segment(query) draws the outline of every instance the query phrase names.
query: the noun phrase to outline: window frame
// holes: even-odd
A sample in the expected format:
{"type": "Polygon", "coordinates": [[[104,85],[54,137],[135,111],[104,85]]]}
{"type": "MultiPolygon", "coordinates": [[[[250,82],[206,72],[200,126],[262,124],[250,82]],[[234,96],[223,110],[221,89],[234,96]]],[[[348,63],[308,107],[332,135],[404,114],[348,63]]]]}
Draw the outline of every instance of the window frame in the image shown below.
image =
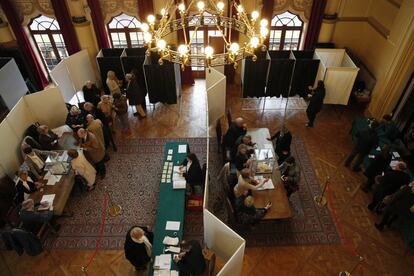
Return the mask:
{"type": "Polygon", "coordinates": [[[41,57],[43,64],[47,70],[48,72],[52,71],[57,64],[53,66],[54,67],[50,69],[43,54],[35,37],[35,35],[47,35],[49,39],[49,40],[57,61],[57,63],[61,62],[61,60],[66,57],[63,57],[61,56],[57,46],[54,38],[53,35],[57,35],[61,36],[64,47],[66,54],[67,58],[69,56],[65,42],[59,25],[56,19],[55,18],[46,16],[42,14],[40,14],[40,15],[31,19],[28,25],[28,28],[38,52],[41,57]],[[51,24],[57,23],[58,30],[44,29],[46,30],[35,30],[31,29],[31,25],[32,25],[34,21],[42,16],[47,18],[52,19],[51,24]]]}
{"type": "MultiPolygon", "coordinates": [[[[279,49],[275,49],[280,51],[284,50],[286,36],[286,32],[289,31],[300,31],[299,35],[299,39],[297,43],[297,48],[295,49],[288,49],[291,50],[299,50],[301,44],[303,31],[305,22],[299,17],[301,16],[288,10],[286,11],[272,16],[270,29],[269,36],[269,50],[272,49],[271,37],[272,31],[276,32],[277,31],[281,31],[280,42],[279,49]],[[285,13],[289,13],[295,16],[290,20],[293,20],[296,16],[301,23],[301,26],[292,26],[284,25],[280,26],[272,25],[273,20],[278,16],[279,16],[285,13]]],[[[279,17],[276,22],[280,21],[279,17]]]]}
{"type": "Polygon", "coordinates": [[[108,31],[108,35],[111,43],[111,47],[114,48],[121,48],[119,47],[114,47],[114,43],[112,37],[112,33],[124,33],[125,35],[126,40],[127,44],[127,48],[134,48],[134,47],[138,48],[146,46],[144,40],[142,40],[142,45],[138,43],[138,46],[133,46],[132,43],[131,37],[130,33],[137,33],[137,39],[139,35],[140,32],[143,37],[143,33],[142,31],[139,27],[133,28],[127,27],[129,26],[125,26],[122,28],[110,28],[110,26],[109,26],[113,20],[116,20],[116,18],[122,15],[125,15],[136,19],[140,25],[142,22],[137,17],[129,15],[123,12],[123,13],[118,14],[117,16],[113,16],[106,25],[108,31]]]}

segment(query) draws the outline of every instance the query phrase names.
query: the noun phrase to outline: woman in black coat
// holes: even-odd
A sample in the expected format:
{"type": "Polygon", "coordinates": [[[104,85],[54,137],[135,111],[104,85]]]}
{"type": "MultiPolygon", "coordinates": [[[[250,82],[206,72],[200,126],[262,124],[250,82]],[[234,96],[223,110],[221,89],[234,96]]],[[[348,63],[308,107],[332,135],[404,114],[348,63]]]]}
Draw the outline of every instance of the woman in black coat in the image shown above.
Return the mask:
{"type": "Polygon", "coordinates": [[[132,70],[131,73],[126,75],[127,84],[126,93],[126,94],[127,99],[128,97],[129,105],[134,106],[135,106],[136,110],[134,114],[134,116],[138,116],[144,117],[146,116],[145,111],[145,99],[146,93],[145,91],[140,85],[137,78],[138,71],[136,70],[132,70]]]}
{"type": "Polygon", "coordinates": [[[369,164],[364,173],[364,174],[367,178],[367,180],[365,184],[361,186],[362,190],[366,192],[368,192],[371,188],[375,181],[375,176],[380,175],[388,168],[391,161],[390,147],[386,144],[382,149],[369,164]]]}
{"type": "Polygon", "coordinates": [[[85,103],[86,102],[90,102],[95,106],[97,106],[100,101],[101,91],[97,88],[95,84],[94,85],[91,81],[87,81],[85,85],[83,86],[82,90],[84,94],[85,103]]]}
{"type": "Polygon", "coordinates": [[[204,183],[203,174],[201,167],[201,166],[197,157],[194,153],[188,153],[186,158],[182,163],[179,170],[183,172],[183,176],[188,184],[189,184],[191,191],[192,194],[194,192],[198,194],[203,192],[203,184],[204,183]],[[200,191],[197,190],[200,189],[200,191]]]}
{"type": "Polygon", "coordinates": [[[133,226],[127,233],[125,242],[124,246],[125,256],[130,262],[138,270],[145,270],[147,263],[151,260],[152,250],[153,237],[153,233],[149,231],[147,227],[143,227],[133,226]]]}
{"type": "Polygon", "coordinates": [[[314,119],[315,121],[316,114],[320,112],[322,108],[325,95],[325,89],[323,81],[318,81],[318,84],[316,89],[311,98],[308,106],[306,111],[308,119],[308,123],[305,125],[308,127],[313,127],[314,119]]]}

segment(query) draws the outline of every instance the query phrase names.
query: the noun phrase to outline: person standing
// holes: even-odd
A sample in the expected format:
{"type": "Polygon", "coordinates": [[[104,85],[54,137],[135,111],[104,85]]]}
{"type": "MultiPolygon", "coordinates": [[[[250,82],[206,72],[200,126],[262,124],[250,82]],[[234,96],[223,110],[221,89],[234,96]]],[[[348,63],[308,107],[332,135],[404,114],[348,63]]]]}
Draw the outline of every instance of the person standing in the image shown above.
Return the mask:
{"type": "Polygon", "coordinates": [[[92,81],[88,80],[85,84],[82,89],[84,96],[85,102],[90,102],[96,106],[99,103],[101,95],[101,92],[97,87],[92,81]]]}
{"type": "Polygon", "coordinates": [[[143,118],[147,116],[142,106],[142,102],[145,102],[145,93],[142,92],[135,75],[130,73],[126,74],[125,78],[127,82],[126,95],[128,99],[129,103],[129,105],[134,106],[135,106],[136,111],[133,116],[138,116],[138,115],[143,118]]]}
{"type": "Polygon", "coordinates": [[[119,120],[121,124],[122,129],[122,133],[126,134],[130,134],[130,127],[128,117],[128,108],[127,99],[124,95],[117,93],[116,92],[113,96],[114,100],[113,103],[114,109],[119,120]]]}
{"type": "Polygon", "coordinates": [[[313,127],[313,124],[316,116],[321,110],[323,105],[323,101],[325,97],[326,92],[325,91],[324,82],[320,80],[319,79],[317,86],[317,87],[313,93],[306,111],[308,119],[308,123],[305,125],[308,127],[313,127]]]}
{"type": "Polygon", "coordinates": [[[148,262],[150,261],[152,253],[153,233],[149,231],[148,227],[142,227],[134,226],[127,231],[124,247],[125,256],[135,268],[137,270],[145,270],[148,262]]]}
{"type": "Polygon", "coordinates": [[[238,116],[231,124],[228,130],[224,136],[223,138],[223,142],[226,148],[228,148],[231,150],[236,143],[237,139],[242,135],[246,135],[247,131],[247,124],[245,123],[243,118],[239,117],[238,116]]]}
{"type": "Polygon", "coordinates": [[[371,160],[369,164],[365,170],[364,174],[367,178],[367,180],[361,187],[361,188],[364,192],[368,192],[371,188],[375,181],[375,176],[380,175],[388,168],[391,161],[390,147],[386,144],[379,153],[375,155],[375,156],[373,160],[371,160]]]}
{"type": "Polygon", "coordinates": [[[275,153],[277,154],[278,162],[279,164],[283,163],[286,159],[286,158],[290,156],[290,148],[292,140],[292,135],[288,128],[284,125],[283,125],[280,131],[276,132],[271,138],[267,138],[267,140],[272,141],[276,140],[275,141],[275,153]]]}
{"type": "Polygon", "coordinates": [[[68,156],[72,158],[71,163],[72,168],[76,171],[77,174],[83,177],[86,181],[87,182],[88,190],[89,191],[93,190],[95,187],[96,175],[96,171],[95,169],[89,162],[85,157],[82,151],[83,150],[79,150],[71,149],[67,151],[68,156]]]}
{"type": "Polygon", "coordinates": [[[65,123],[76,133],[78,129],[86,127],[85,126],[85,119],[84,115],[80,109],[76,106],[72,106],[69,113],[68,112],[67,117],[65,123]]]}
{"type": "Polygon", "coordinates": [[[37,129],[37,130],[39,134],[39,142],[42,148],[42,149],[47,150],[57,149],[59,148],[58,139],[59,139],[57,135],[49,129],[49,127],[45,125],[40,125],[37,129]]]}
{"type": "Polygon", "coordinates": [[[96,120],[92,114],[88,114],[86,117],[87,125],[87,130],[93,133],[99,141],[100,143],[101,141],[102,145],[105,145],[104,137],[103,132],[103,125],[101,121],[102,120],[97,119],[96,120]]]}
{"type": "Polygon", "coordinates": [[[345,162],[345,166],[348,167],[352,162],[355,157],[357,157],[352,168],[354,172],[360,170],[360,166],[363,162],[365,156],[368,155],[371,149],[377,146],[379,141],[377,133],[375,130],[378,126],[378,123],[375,121],[373,121],[368,128],[360,130],[355,135],[357,139],[352,151],[348,157],[345,162]]]}
{"type": "Polygon", "coordinates": [[[82,128],[77,131],[80,140],[78,145],[84,149],[86,158],[95,166],[98,175],[104,178],[106,174],[106,170],[104,161],[105,153],[105,149],[103,145],[99,141],[94,134],[82,128]]]}
{"type": "Polygon", "coordinates": [[[121,93],[121,89],[122,81],[118,80],[114,71],[111,70],[107,72],[107,76],[106,83],[109,89],[110,93],[110,95],[113,95],[115,93],[121,93]]]}
{"type": "Polygon", "coordinates": [[[300,168],[296,162],[294,157],[290,155],[279,167],[279,168],[281,172],[281,179],[285,188],[287,195],[288,198],[295,192],[299,190],[300,172],[300,168]]]}

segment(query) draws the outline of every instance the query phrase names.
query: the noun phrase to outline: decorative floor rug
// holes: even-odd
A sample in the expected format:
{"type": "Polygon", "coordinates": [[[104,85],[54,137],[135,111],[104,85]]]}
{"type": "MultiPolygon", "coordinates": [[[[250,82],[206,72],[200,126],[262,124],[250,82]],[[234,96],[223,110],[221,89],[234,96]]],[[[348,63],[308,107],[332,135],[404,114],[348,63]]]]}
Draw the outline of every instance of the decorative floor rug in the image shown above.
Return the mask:
{"type": "MultiPolygon", "coordinates": [[[[120,141],[118,147],[118,151],[110,153],[111,160],[106,163],[107,173],[105,179],[99,182],[95,190],[82,193],[75,187],[65,209],[67,211],[73,212],[73,217],[59,218],[61,228],[57,237],[50,236],[46,241],[45,247],[49,249],[74,249],[79,250],[94,249],[101,229],[102,213],[104,202],[104,188],[106,185],[108,192],[108,208],[113,204],[119,204],[122,208],[122,214],[117,217],[106,216],[101,249],[123,249],[125,235],[131,226],[137,225],[153,227],[155,221],[157,204],[159,196],[159,188],[163,163],[164,148],[167,141],[185,141],[189,143],[190,149],[199,157],[201,165],[206,162],[207,138],[172,139],[154,138],[147,139],[135,139],[120,141]]],[[[201,212],[187,212],[185,226],[185,237],[192,238],[201,238],[203,229],[201,212]],[[192,224],[192,220],[197,220],[196,224],[192,224]]]]}
{"type": "MultiPolygon", "coordinates": [[[[321,189],[303,140],[298,137],[294,137],[291,148],[292,154],[300,165],[301,173],[300,187],[299,191],[290,196],[290,203],[293,214],[291,219],[275,221],[263,221],[248,229],[245,227],[233,227],[233,229],[246,239],[246,246],[264,246],[287,245],[331,244],[339,243],[340,239],[330,212],[327,207],[321,208],[316,206],[313,199],[315,195],[321,195],[321,189]]],[[[218,195],[220,192],[220,185],[215,176],[219,175],[221,167],[221,158],[217,152],[217,145],[211,138],[209,159],[210,183],[209,187],[210,191],[209,209],[219,218],[223,221],[227,221],[228,217],[225,205],[218,195]]]]}
{"type": "MultiPolygon", "coordinates": [[[[60,218],[58,222],[62,225],[58,236],[49,238],[44,246],[49,249],[71,249],[82,250],[95,248],[101,227],[104,187],[109,191],[108,207],[114,203],[122,206],[122,214],[116,218],[108,216],[104,228],[101,249],[123,249],[125,235],[130,227],[137,225],[153,227],[155,221],[165,142],[173,139],[155,138],[126,140],[118,145],[118,151],[111,154],[111,160],[106,163],[107,169],[107,177],[99,183],[94,191],[81,193],[75,189],[68,202],[66,210],[73,212],[73,217],[60,218]]],[[[321,190],[303,140],[295,136],[292,145],[292,152],[302,168],[300,190],[291,197],[290,202],[294,217],[288,220],[261,222],[249,230],[241,228],[233,229],[246,239],[248,246],[306,245],[313,244],[332,244],[341,242],[328,207],[320,208],[314,204],[313,197],[320,194],[321,190]]],[[[217,152],[217,143],[214,139],[210,139],[209,170],[210,179],[209,192],[209,208],[221,221],[227,221],[226,209],[219,197],[221,191],[220,184],[216,178],[222,166],[221,156],[217,152]]],[[[203,225],[202,212],[191,212],[187,211],[184,224],[184,239],[203,240],[203,225]]],[[[206,138],[201,138],[174,139],[189,142],[191,151],[196,153],[202,164],[206,162],[206,138]]]]}

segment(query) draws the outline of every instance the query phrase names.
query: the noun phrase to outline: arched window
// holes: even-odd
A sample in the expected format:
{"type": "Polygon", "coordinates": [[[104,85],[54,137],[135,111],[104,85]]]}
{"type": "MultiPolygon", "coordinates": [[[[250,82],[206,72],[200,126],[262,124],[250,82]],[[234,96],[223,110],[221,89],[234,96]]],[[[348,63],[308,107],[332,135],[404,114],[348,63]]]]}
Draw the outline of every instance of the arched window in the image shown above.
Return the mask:
{"type": "Polygon", "coordinates": [[[140,29],[141,23],[134,17],[123,13],[113,18],[108,24],[108,30],[111,42],[113,48],[125,48],[140,47],[144,47],[144,40],[142,31],[140,29]]]}
{"type": "Polygon", "coordinates": [[[274,16],[271,22],[269,44],[269,50],[298,50],[300,44],[303,28],[303,22],[298,15],[288,12],[284,12],[284,13],[274,16]]]}
{"type": "Polygon", "coordinates": [[[41,55],[48,69],[51,70],[64,58],[68,56],[64,40],[62,35],[60,29],[58,22],[53,18],[48,17],[41,15],[38,17],[33,19],[29,25],[29,28],[34,40],[41,55]]]}

